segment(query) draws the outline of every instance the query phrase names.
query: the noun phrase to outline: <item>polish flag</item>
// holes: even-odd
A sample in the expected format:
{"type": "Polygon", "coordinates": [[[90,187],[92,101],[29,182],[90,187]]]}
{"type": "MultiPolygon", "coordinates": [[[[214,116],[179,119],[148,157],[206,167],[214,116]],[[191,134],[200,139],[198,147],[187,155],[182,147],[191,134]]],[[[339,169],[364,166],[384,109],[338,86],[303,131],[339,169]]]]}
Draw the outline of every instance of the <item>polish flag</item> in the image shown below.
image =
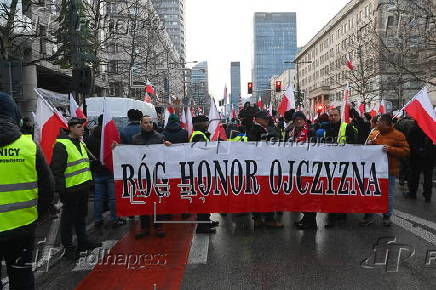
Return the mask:
{"type": "Polygon", "coordinates": [[[100,157],[100,162],[108,169],[113,172],[113,166],[112,149],[114,143],[120,143],[120,136],[117,128],[113,119],[112,118],[108,104],[105,97],[103,107],[103,117],[101,138],[100,157]]]}
{"type": "Polygon", "coordinates": [[[347,57],[346,62],[347,67],[351,70],[354,70],[354,67],[352,62],[352,58],[350,53],[348,53],[346,57],[347,57]]]}
{"type": "Polygon", "coordinates": [[[263,109],[263,104],[262,99],[263,98],[259,97],[257,103],[258,108],[261,110],[263,109]]]}
{"type": "Polygon", "coordinates": [[[436,115],[429,97],[427,88],[423,88],[412,100],[407,103],[403,110],[417,122],[417,124],[422,130],[433,142],[436,146],[436,115]]]}
{"type": "Polygon", "coordinates": [[[279,105],[277,110],[280,115],[283,116],[285,112],[295,108],[295,99],[294,92],[292,84],[290,84],[288,88],[279,105]]]}
{"type": "Polygon", "coordinates": [[[348,83],[347,82],[346,92],[345,90],[344,96],[344,100],[341,111],[341,118],[342,122],[350,123],[350,107],[349,100],[350,88],[348,83]]]}
{"type": "Polygon", "coordinates": [[[232,119],[237,119],[237,116],[236,111],[234,107],[234,105],[232,105],[232,109],[231,116],[232,119]]]}
{"type": "Polygon", "coordinates": [[[174,114],[175,111],[174,108],[170,107],[166,107],[164,114],[164,124],[165,128],[168,123],[168,120],[171,114],[174,114]]]}
{"type": "Polygon", "coordinates": [[[373,117],[377,116],[377,111],[375,109],[375,104],[372,104],[371,109],[369,113],[371,117],[373,117]]]}
{"type": "Polygon", "coordinates": [[[273,117],[272,116],[273,114],[272,110],[273,112],[272,107],[272,103],[270,103],[268,108],[268,112],[269,116],[273,117]]]}
{"type": "Polygon", "coordinates": [[[155,94],[155,90],[154,87],[151,82],[147,80],[145,88],[145,92],[150,95],[154,95],[155,94]]]}
{"type": "Polygon", "coordinates": [[[227,140],[226,132],[222,126],[221,121],[221,117],[216,107],[216,105],[214,99],[211,99],[211,105],[209,113],[209,126],[208,130],[211,134],[211,141],[216,141],[219,139],[223,140],[227,140]]]}
{"type": "Polygon", "coordinates": [[[75,100],[73,96],[69,95],[70,105],[70,113],[71,117],[75,117],[79,118],[86,119],[86,117],[81,107],[79,107],[75,100]]]}
{"type": "Polygon", "coordinates": [[[363,103],[362,102],[359,106],[359,111],[362,116],[365,112],[365,104],[363,103]]]}
{"type": "Polygon", "coordinates": [[[185,128],[188,132],[188,136],[190,139],[190,135],[191,137],[193,131],[192,116],[192,112],[190,107],[188,107],[186,111],[186,124],[185,128]]]}
{"type": "Polygon", "coordinates": [[[181,128],[182,128],[186,129],[186,125],[187,123],[185,110],[182,107],[181,114],[181,119],[180,124],[181,128]]]}
{"type": "Polygon", "coordinates": [[[68,127],[67,122],[61,114],[44,99],[38,94],[37,103],[36,113],[34,117],[35,125],[35,133],[34,138],[36,143],[38,143],[45,157],[46,161],[50,164],[52,159],[53,149],[55,143],[60,133],[60,129],[67,129],[68,127]]]}
{"type": "Polygon", "coordinates": [[[386,108],[385,101],[383,98],[382,101],[380,103],[378,111],[379,114],[385,114],[386,112],[386,108]]]}

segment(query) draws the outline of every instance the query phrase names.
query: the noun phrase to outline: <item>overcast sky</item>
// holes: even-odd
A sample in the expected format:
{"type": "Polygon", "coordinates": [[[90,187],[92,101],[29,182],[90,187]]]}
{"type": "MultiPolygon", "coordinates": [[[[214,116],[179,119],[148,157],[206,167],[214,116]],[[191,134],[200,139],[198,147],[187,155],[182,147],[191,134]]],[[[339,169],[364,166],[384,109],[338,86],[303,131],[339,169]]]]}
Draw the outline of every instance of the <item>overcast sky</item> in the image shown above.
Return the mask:
{"type": "Polygon", "coordinates": [[[230,94],[230,61],[241,61],[241,72],[242,96],[247,97],[246,85],[251,79],[251,73],[253,53],[253,16],[255,12],[297,12],[297,47],[303,46],[350,0],[185,0],[186,12],[186,40],[187,48],[186,55],[187,61],[208,61],[209,69],[209,90],[215,99],[222,99],[226,82],[230,94]]]}

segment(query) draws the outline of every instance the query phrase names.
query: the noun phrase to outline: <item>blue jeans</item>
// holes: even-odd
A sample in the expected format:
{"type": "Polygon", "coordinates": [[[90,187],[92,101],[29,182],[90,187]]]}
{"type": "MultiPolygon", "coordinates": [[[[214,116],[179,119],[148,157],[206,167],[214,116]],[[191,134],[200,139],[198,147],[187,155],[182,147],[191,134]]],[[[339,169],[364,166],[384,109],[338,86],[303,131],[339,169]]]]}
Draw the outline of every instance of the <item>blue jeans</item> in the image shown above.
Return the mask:
{"type": "MultiPolygon", "coordinates": [[[[383,215],[385,217],[391,217],[393,212],[393,204],[395,191],[396,177],[394,176],[389,176],[388,179],[388,187],[389,185],[388,194],[388,210],[385,214],[384,212],[383,215]]],[[[368,214],[365,214],[365,218],[372,218],[374,214],[370,213],[366,213],[368,214]]]]}
{"type": "Polygon", "coordinates": [[[117,219],[115,201],[114,184],[114,180],[112,176],[105,174],[95,174],[95,193],[94,210],[95,222],[101,222],[103,218],[102,217],[103,208],[104,200],[107,199],[109,203],[109,207],[111,212],[111,217],[112,221],[116,221],[117,219]]]}
{"type": "Polygon", "coordinates": [[[396,181],[396,177],[394,176],[389,176],[388,180],[389,180],[388,200],[388,212],[384,214],[382,214],[386,217],[391,217],[392,215],[393,209],[393,205],[395,190],[396,181]]]}

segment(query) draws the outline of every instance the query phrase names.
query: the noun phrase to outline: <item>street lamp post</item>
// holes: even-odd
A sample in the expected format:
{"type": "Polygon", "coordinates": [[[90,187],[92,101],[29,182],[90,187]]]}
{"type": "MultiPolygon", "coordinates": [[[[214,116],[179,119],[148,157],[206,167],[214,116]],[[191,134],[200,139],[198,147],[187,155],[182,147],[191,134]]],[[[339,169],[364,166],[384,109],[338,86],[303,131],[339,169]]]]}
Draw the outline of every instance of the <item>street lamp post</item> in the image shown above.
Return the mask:
{"type": "MultiPolygon", "coordinates": [[[[311,61],[301,61],[299,62],[296,60],[292,61],[286,61],[283,63],[288,64],[292,63],[296,64],[296,79],[297,89],[297,99],[296,106],[300,106],[302,105],[301,92],[299,78],[299,64],[308,64],[313,62],[311,61]]],[[[289,73],[289,83],[290,81],[290,71],[289,73]]]]}
{"type": "MultiPolygon", "coordinates": [[[[170,89],[170,74],[171,68],[170,70],[170,65],[175,65],[176,67],[180,65],[183,68],[179,70],[183,70],[183,88],[184,98],[186,98],[186,90],[185,71],[190,69],[185,68],[186,64],[197,63],[198,63],[198,61],[184,62],[186,61],[180,62],[169,62],[168,59],[168,53],[167,56],[167,68],[161,69],[157,69],[167,71],[167,80],[166,85],[168,88],[168,104],[172,103],[171,102],[170,89]]],[[[164,86],[165,88],[165,84],[164,82],[164,86]]]]}

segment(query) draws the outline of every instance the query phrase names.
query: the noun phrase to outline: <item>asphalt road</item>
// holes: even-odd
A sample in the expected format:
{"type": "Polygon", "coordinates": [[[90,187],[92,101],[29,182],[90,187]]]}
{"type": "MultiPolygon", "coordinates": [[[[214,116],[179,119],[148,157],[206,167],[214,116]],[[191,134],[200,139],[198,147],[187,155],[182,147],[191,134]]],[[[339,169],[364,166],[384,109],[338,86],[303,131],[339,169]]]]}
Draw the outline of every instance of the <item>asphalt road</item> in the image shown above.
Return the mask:
{"type": "MultiPolygon", "coordinates": [[[[181,289],[436,289],[436,200],[426,204],[420,195],[416,201],[403,199],[399,188],[395,197],[393,226],[384,228],[380,215],[375,223],[367,227],[360,227],[358,223],[362,215],[350,214],[346,221],[331,229],[324,229],[325,214],[318,214],[318,230],[299,231],[294,228],[293,222],[299,218],[299,213],[284,213],[280,220],[286,225],[284,229],[254,229],[250,216],[237,217],[230,214],[225,217],[214,213],[213,218],[221,223],[214,235],[194,235],[189,258],[181,284],[181,289]]],[[[35,272],[38,289],[74,289],[92,268],[80,267],[76,263],[57,258],[54,253],[48,272],[45,267],[35,272]]],[[[109,227],[101,230],[95,230],[90,216],[88,229],[91,237],[104,241],[107,249],[134,227],[134,223],[115,229],[109,227]]],[[[46,226],[45,231],[50,232],[50,226],[46,226]]]]}

